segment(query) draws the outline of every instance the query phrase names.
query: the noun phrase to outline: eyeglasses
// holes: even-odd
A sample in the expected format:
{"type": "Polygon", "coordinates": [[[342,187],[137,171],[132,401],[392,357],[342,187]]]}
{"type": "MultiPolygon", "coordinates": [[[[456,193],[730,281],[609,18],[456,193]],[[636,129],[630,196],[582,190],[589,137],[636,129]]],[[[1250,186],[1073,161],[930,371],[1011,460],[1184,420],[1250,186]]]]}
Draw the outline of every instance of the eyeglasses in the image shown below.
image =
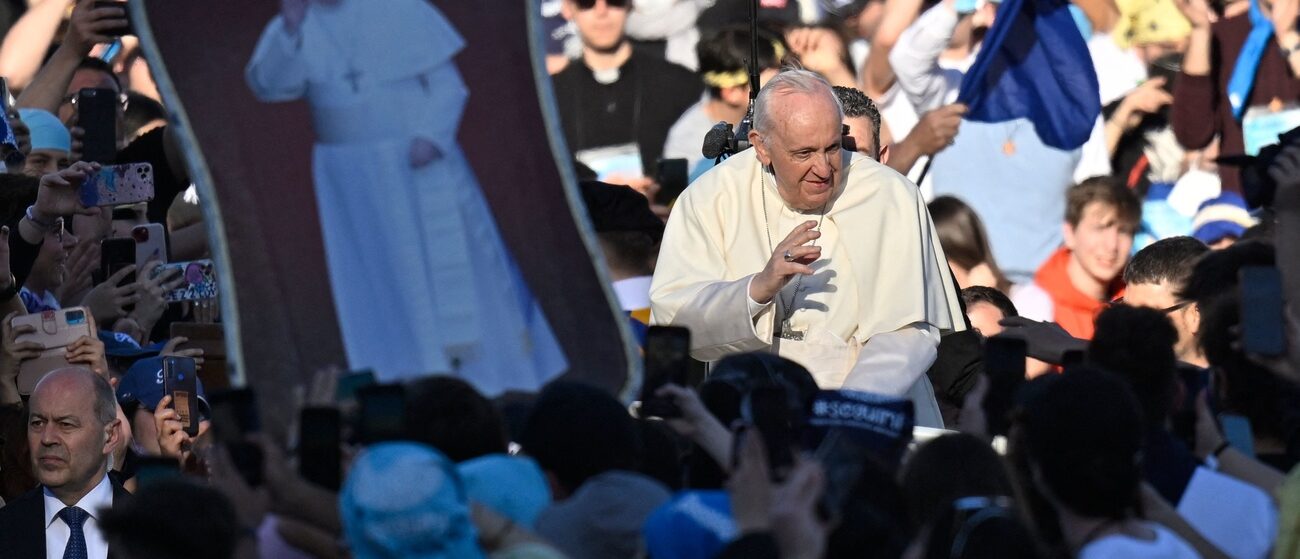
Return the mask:
{"type": "MultiPolygon", "coordinates": [[[[1180,310],[1192,304],[1194,301],[1187,300],[1158,310],[1162,313],[1167,314],[1180,310]]],[[[1109,306],[1117,306],[1126,305],[1125,299],[1122,297],[1113,300],[1109,302],[1109,306]]]]}
{"type": "MultiPolygon", "coordinates": [[[[630,0],[603,0],[607,7],[619,9],[628,7],[630,3],[630,0]]],[[[574,0],[580,10],[589,10],[595,7],[598,0],[574,0]]]]}
{"type": "MultiPolygon", "coordinates": [[[[124,111],[129,107],[129,96],[126,92],[117,93],[117,100],[121,107],[124,111]]],[[[77,93],[72,93],[64,96],[62,100],[63,104],[69,105],[76,107],[78,102],[77,100],[78,96],[77,93]]]]}

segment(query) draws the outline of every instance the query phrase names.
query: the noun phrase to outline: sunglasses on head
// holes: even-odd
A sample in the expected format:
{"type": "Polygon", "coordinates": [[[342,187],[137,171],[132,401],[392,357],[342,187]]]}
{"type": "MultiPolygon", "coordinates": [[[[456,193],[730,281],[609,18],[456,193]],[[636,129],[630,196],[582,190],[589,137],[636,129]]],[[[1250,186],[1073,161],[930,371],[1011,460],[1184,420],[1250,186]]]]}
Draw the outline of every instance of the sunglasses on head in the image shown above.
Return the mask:
{"type": "MultiPolygon", "coordinates": [[[[632,0],[603,0],[607,7],[612,8],[627,8],[630,4],[632,0]]],[[[575,0],[577,7],[581,10],[589,10],[595,7],[598,0],[575,0]]]]}

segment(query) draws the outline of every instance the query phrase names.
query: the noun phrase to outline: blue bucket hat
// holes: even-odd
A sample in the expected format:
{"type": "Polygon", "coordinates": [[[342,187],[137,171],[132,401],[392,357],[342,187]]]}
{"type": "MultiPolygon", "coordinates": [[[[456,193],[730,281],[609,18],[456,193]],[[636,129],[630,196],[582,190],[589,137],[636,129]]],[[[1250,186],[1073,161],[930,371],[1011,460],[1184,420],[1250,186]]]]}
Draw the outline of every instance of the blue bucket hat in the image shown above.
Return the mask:
{"type": "Polygon", "coordinates": [[[530,458],[500,454],[494,454],[463,461],[457,467],[465,487],[468,499],[482,504],[521,526],[532,528],[539,514],[551,501],[549,486],[539,466],[530,458]]]}
{"type": "Polygon", "coordinates": [[[482,559],[464,488],[454,464],[439,452],[428,446],[406,442],[392,442],[374,445],[365,450],[352,465],[340,494],[340,510],[345,538],[355,558],[361,559],[400,558],[441,559],[482,559]]]}

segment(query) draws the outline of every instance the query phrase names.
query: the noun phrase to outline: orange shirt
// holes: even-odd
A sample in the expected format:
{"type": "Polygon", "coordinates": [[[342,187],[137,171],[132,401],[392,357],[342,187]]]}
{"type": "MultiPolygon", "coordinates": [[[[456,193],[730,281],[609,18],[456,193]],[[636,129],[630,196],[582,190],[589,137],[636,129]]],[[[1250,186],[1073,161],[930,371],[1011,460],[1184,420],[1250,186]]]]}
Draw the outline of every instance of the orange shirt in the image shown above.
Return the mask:
{"type": "Polygon", "coordinates": [[[1053,320],[1073,336],[1089,340],[1093,337],[1095,317],[1108,305],[1109,301],[1122,294],[1125,285],[1121,277],[1115,278],[1107,290],[1108,296],[1105,300],[1097,300],[1079,291],[1070,280],[1067,269],[1071,253],[1067,247],[1061,247],[1039,268],[1035,276],[1035,283],[1049,295],[1053,302],[1053,320]]]}

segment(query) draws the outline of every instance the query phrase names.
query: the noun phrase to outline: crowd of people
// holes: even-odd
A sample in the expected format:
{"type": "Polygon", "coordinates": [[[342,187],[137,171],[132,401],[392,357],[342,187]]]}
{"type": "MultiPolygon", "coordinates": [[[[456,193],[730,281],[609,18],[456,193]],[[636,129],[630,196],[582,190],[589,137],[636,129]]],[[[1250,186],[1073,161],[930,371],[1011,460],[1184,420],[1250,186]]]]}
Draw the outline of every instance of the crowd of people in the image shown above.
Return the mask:
{"type": "MultiPolygon", "coordinates": [[[[1036,0],[1034,11],[1069,10],[1092,59],[1102,110],[1083,145],[1070,151],[1046,144],[1031,120],[973,121],[957,96],[989,30],[1009,14],[988,0],[762,0],[751,35],[750,0],[544,0],[538,6],[556,109],[615,296],[648,359],[637,402],[588,385],[556,379],[536,393],[503,396],[473,368],[386,384],[366,370],[323,369],[294,392],[295,425],[262,425],[253,390],[228,386],[215,294],[169,263],[203,262],[211,256],[202,210],[140,45],[131,35],[124,5],[90,0],[3,1],[0,73],[7,85],[0,205],[0,342],[0,558],[492,557],[502,559],[972,557],[1300,558],[1300,311],[1300,173],[1300,51],[1300,0],[1036,0]],[[150,163],[155,195],[148,202],[88,208],[80,191],[111,162],[89,161],[81,102],[88,88],[115,100],[115,163],[150,163]],[[704,157],[705,138],[720,122],[738,130],[752,109],[752,126],[729,158],[704,157]],[[115,263],[108,247],[134,240],[135,259],[115,263]],[[172,384],[183,365],[199,375],[191,393],[172,384]],[[677,355],[660,345],[674,331],[690,335],[677,355]]],[[[283,0],[249,71],[250,87],[269,98],[300,98],[311,87],[274,68],[301,28],[326,29],[361,0],[283,0]]],[[[315,182],[345,184],[346,155],[318,149],[315,182]]],[[[439,137],[409,145],[414,169],[459,152],[439,137]]],[[[434,66],[448,80],[474,57],[449,40],[434,66]]],[[[500,352],[474,366],[503,377],[514,353],[500,352]]],[[[417,349],[376,345],[394,353],[374,361],[421,361],[417,349]]],[[[407,94],[431,89],[412,73],[407,94]]],[[[359,322],[381,312],[356,302],[359,322]]],[[[434,114],[431,126],[456,132],[434,114]]]]}

